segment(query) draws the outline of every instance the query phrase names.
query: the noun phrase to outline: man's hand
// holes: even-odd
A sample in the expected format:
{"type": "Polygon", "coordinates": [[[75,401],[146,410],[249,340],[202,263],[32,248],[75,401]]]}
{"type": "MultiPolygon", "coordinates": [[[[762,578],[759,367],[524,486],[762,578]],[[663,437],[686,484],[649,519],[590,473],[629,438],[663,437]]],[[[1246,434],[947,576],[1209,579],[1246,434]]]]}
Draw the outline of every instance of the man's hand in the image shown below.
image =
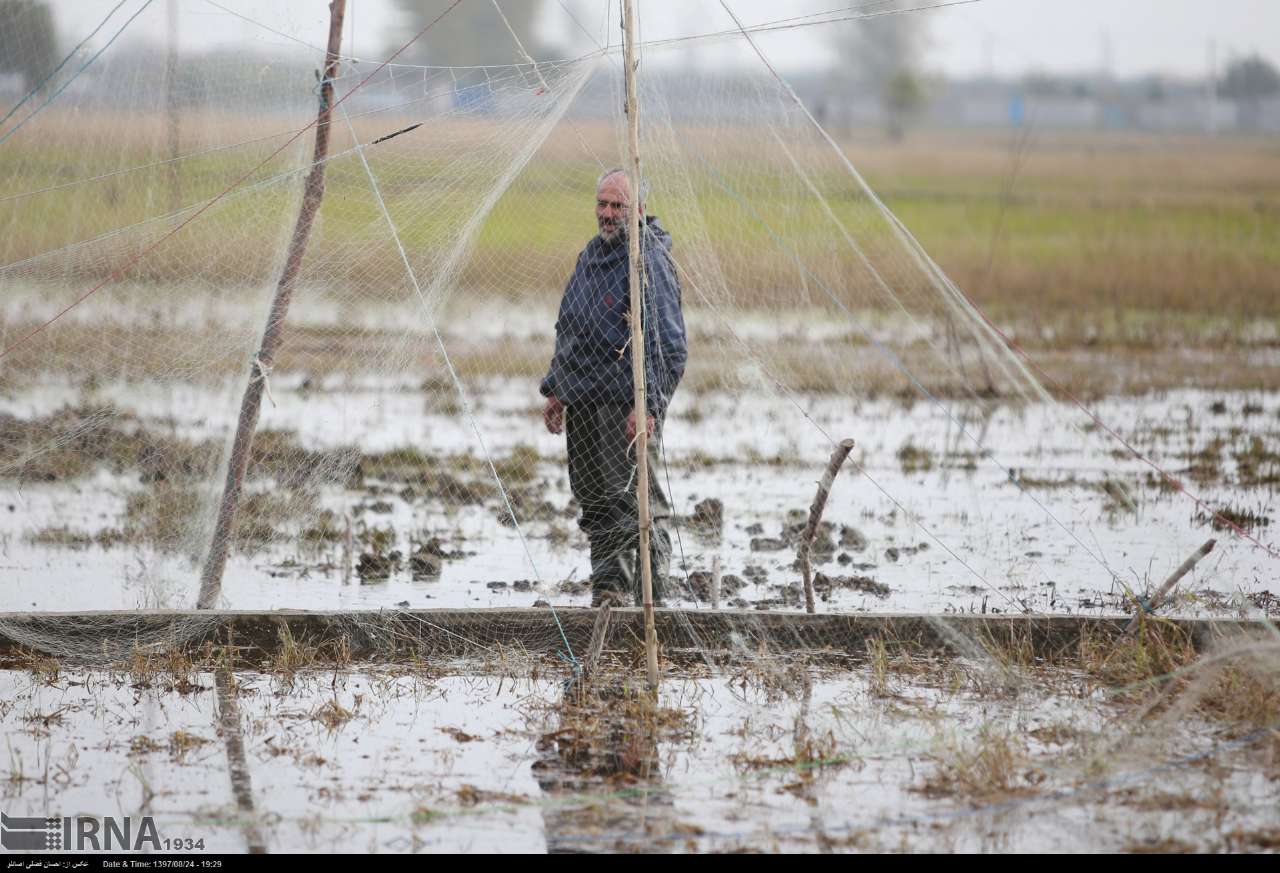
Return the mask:
{"type": "Polygon", "coordinates": [[[549,432],[557,435],[563,431],[564,413],[564,407],[557,397],[553,395],[547,398],[543,413],[544,424],[549,432]]]}
{"type": "MultiPolygon", "coordinates": [[[[637,417],[634,408],[629,414],[626,426],[626,436],[628,440],[635,440],[637,433],[637,429],[636,425],[637,417]]],[[[655,417],[650,414],[647,418],[647,423],[646,436],[652,436],[655,428],[655,417]]]]}

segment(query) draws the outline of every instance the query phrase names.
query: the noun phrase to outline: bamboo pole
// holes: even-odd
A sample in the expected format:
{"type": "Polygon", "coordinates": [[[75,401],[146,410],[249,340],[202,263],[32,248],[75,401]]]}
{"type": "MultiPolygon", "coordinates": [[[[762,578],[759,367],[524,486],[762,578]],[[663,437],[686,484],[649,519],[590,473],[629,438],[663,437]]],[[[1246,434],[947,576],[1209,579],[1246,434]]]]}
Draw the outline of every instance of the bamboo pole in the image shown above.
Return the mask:
{"type": "Polygon", "coordinates": [[[261,408],[262,394],[280,341],[296,278],[299,273],[316,213],[323,197],[325,184],[325,161],[329,148],[331,108],[333,104],[333,79],[337,72],[346,0],[333,0],[330,4],[330,22],[324,69],[321,78],[320,99],[312,164],[305,183],[303,198],[289,247],[284,268],[278,283],[259,350],[252,363],[250,377],[244,393],[214,533],[203,569],[197,606],[201,609],[210,609],[217,603],[240,495],[261,408]]]}
{"type": "Polygon", "coordinates": [[[635,12],[633,0],[623,0],[624,26],[624,72],[628,126],[628,151],[631,196],[628,223],[630,309],[632,332],[631,340],[636,430],[635,454],[637,465],[637,490],[640,564],[644,615],[647,676],[650,690],[656,691],[658,682],[657,643],[654,615],[650,537],[649,479],[647,457],[648,434],[643,325],[643,272],[640,209],[641,175],[638,108],[635,76],[637,63],[635,52],[635,12]]]}
{"type": "Polygon", "coordinates": [[[845,439],[840,442],[831,456],[826,470],[818,485],[817,491],[809,513],[808,521],[801,540],[798,551],[803,575],[806,610],[809,614],[815,613],[815,605],[810,560],[809,556],[834,479],[854,445],[853,439],[845,439]]]}
{"type": "Polygon", "coordinates": [[[1139,601],[1134,616],[1125,628],[1125,636],[1132,635],[1140,625],[1143,612],[1153,613],[1162,603],[1165,597],[1181,578],[1191,571],[1198,562],[1212,551],[1216,544],[1216,539],[1209,539],[1194,553],[1183,562],[1145,604],[1139,601]]]}

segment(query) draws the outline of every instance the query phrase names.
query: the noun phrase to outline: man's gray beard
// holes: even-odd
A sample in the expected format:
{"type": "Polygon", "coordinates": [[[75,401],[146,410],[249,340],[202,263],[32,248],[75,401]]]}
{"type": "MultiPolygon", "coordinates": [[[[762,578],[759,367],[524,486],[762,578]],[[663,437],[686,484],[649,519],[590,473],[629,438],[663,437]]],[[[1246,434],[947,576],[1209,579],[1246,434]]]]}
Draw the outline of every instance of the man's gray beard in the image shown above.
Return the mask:
{"type": "Polygon", "coordinates": [[[628,227],[626,223],[621,223],[616,229],[611,236],[606,235],[605,231],[601,229],[599,235],[604,242],[611,245],[626,241],[628,237],[628,227]]]}

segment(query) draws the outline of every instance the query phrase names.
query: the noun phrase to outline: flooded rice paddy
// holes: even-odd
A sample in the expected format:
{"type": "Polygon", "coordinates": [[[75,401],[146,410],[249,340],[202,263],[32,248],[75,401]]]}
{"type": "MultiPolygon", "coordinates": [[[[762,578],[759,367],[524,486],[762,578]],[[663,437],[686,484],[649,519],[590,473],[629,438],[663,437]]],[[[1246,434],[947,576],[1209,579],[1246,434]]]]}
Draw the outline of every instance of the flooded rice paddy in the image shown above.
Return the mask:
{"type": "MultiPolygon", "coordinates": [[[[1204,502],[1191,500],[1081,412],[1068,406],[972,401],[851,400],[823,394],[778,396],[709,392],[678,394],[665,428],[660,481],[676,508],[675,606],[707,606],[706,575],[717,557],[725,578],[722,606],[779,610],[803,608],[794,546],[833,440],[849,436],[858,444],[832,492],[814,553],[823,610],[1114,613],[1128,611],[1132,596],[1156,586],[1207,538],[1217,537],[1218,547],[1182,584],[1175,611],[1187,615],[1247,615],[1275,611],[1279,560],[1228,528],[1217,511],[1265,544],[1274,542],[1274,494],[1280,479],[1280,395],[1267,392],[1184,391],[1100,400],[1090,409],[1204,502]]],[[[439,386],[386,378],[313,379],[277,376],[260,424],[258,475],[249,482],[248,523],[224,577],[223,603],[236,608],[482,607],[585,604],[586,548],[566,481],[563,438],[544,432],[535,390],[523,380],[492,379],[468,385],[469,411],[439,386]],[[503,480],[497,488],[486,450],[503,480]]],[[[0,483],[0,568],[7,607],[41,611],[190,605],[220,481],[219,471],[238,385],[215,389],[133,382],[95,385],[50,384],[0,397],[0,420],[11,434],[0,483]],[[73,435],[67,450],[23,451],[50,433],[73,435]]]]}
{"type": "MultiPolygon", "coordinates": [[[[1108,654],[1091,663],[1047,663],[960,646],[967,656],[936,660],[869,647],[865,657],[807,662],[739,640],[733,658],[667,662],[656,702],[638,689],[638,652],[614,650],[594,683],[569,683],[569,667],[555,657],[478,665],[445,663],[254,669],[170,660],[90,668],[39,657],[0,670],[0,719],[7,742],[6,815],[154,815],[162,837],[204,839],[207,851],[1075,851],[1265,851],[1280,847],[1280,694],[1274,686],[1274,641],[1255,646],[1262,672],[1234,671],[1235,660],[1152,659],[1140,645],[1122,670],[1108,654]],[[1196,673],[1194,664],[1232,665],[1234,672],[1196,673]]],[[[675,508],[672,607],[708,610],[713,562],[723,571],[720,608],[762,612],[803,611],[796,539],[834,440],[851,437],[857,445],[834,487],[814,549],[818,611],[1122,615],[1211,536],[1219,546],[1185,578],[1161,615],[1259,618],[1280,613],[1275,502],[1280,476],[1280,392],[1205,388],[1104,396],[1089,409],[1203,502],[1194,501],[1071,404],[911,397],[881,390],[776,392],[757,374],[738,374],[738,389],[692,385],[678,393],[665,426],[659,477],[675,508]]],[[[377,610],[588,605],[587,552],[567,483],[563,439],[543,430],[535,379],[464,374],[465,397],[446,381],[409,376],[283,371],[273,375],[220,603],[235,609],[377,610]]],[[[29,384],[5,383],[0,399],[0,585],[5,611],[66,612],[192,606],[242,382],[236,377],[181,380],[61,378],[47,373],[29,384]]]]}
{"type": "Polygon", "coordinates": [[[1258,851],[1280,847],[1280,773],[1274,732],[1224,724],[1194,711],[1135,705],[1135,698],[1067,670],[1015,671],[973,661],[913,662],[908,658],[843,670],[802,666],[705,670],[666,679],[655,702],[632,686],[623,670],[586,691],[566,692],[559,680],[421,669],[264,673],[50,671],[48,666],[0,672],[0,710],[8,745],[4,804],[9,815],[152,815],[162,838],[203,839],[206,852],[273,851],[1022,851],[1258,851]]]}

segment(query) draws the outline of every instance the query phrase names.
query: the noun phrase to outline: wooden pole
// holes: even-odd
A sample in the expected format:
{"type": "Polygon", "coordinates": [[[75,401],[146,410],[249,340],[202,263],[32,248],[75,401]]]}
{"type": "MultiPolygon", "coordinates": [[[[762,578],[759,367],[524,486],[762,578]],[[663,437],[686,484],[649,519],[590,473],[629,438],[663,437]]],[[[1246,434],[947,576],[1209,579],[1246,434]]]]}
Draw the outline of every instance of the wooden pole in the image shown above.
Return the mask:
{"type": "Polygon", "coordinates": [[[177,102],[178,50],[179,19],[178,14],[178,0],[168,0],[167,9],[167,51],[165,71],[166,107],[166,122],[169,166],[170,212],[177,212],[181,205],[182,197],[179,164],[177,160],[179,151],[179,112],[177,102]]]}
{"type": "Polygon", "coordinates": [[[809,614],[815,613],[815,605],[810,560],[809,556],[834,479],[854,445],[853,439],[845,439],[840,442],[831,456],[826,470],[820,482],[813,502],[810,508],[809,517],[798,550],[803,575],[806,610],[809,614]]]}
{"type": "Polygon", "coordinates": [[[1135,614],[1125,629],[1125,635],[1132,635],[1140,625],[1143,611],[1152,612],[1160,606],[1165,597],[1181,578],[1187,574],[1200,560],[1211,552],[1216,544],[1216,539],[1209,539],[1200,548],[1183,562],[1145,604],[1138,602],[1135,614]]]}
{"type": "Polygon", "coordinates": [[[330,24],[324,69],[321,79],[320,98],[312,165],[305,183],[303,199],[263,335],[261,346],[251,366],[251,375],[244,394],[227,472],[222,499],[209,552],[203,568],[197,608],[211,609],[218,600],[229,545],[232,538],[235,516],[260,412],[263,391],[279,345],[295,281],[299,273],[316,213],[323,198],[325,183],[325,161],[329,149],[331,107],[333,103],[333,80],[337,70],[346,0],[333,0],[330,4],[330,24]]]}
{"type": "Polygon", "coordinates": [[[649,689],[656,692],[658,682],[657,643],[652,590],[652,571],[650,549],[650,517],[647,448],[648,439],[643,326],[643,269],[641,237],[641,173],[635,49],[635,12],[632,0],[623,0],[624,26],[624,72],[628,126],[628,154],[631,198],[628,225],[630,306],[632,333],[631,340],[636,430],[635,454],[637,466],[637,490],[640,563],[645,630],[646,663],[649,689]]]}

